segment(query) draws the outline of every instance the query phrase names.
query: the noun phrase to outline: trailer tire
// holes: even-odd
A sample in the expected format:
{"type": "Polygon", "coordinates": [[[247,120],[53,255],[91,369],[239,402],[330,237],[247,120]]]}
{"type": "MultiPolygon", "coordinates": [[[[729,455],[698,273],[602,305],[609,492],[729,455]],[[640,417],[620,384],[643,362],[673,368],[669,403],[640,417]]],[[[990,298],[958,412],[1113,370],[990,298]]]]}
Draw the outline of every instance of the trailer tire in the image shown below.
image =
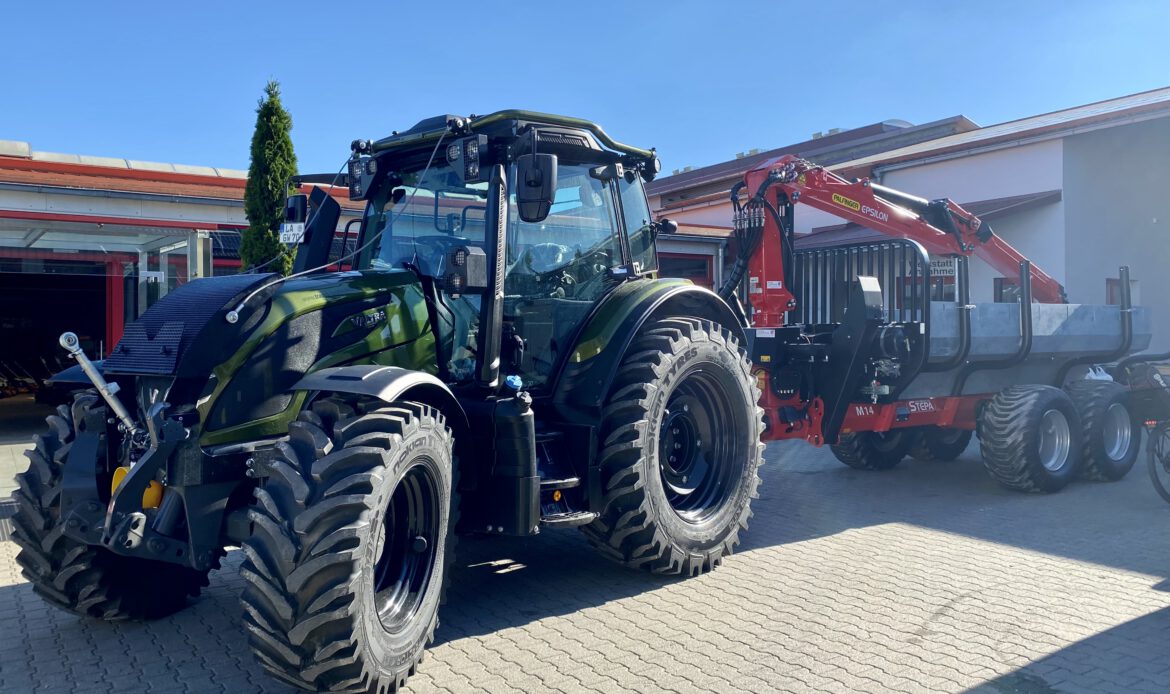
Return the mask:
{"type": "Polygon", "coordinates": [[[914,438],[909,454],[914,459],[925,462],[947,462],[956,460],[967,448],[973,436],[973,431],[963,429],[935,427],[922,427],[914,438]]]}
{"type": "Polygon", "coordinates": [[[34,437],[35,447],[25,452],[30,467],[16,477],[18,489],[12,493],[18,507],[13,522],[13,541],[21,548],[16,560],[35,592],[53,606],[81,616],[109,621],[157,619],[179,611],[208,584],[208,573],[173,563],[117,555],[103,547],[88,545],[63,534],[60,501],[63,469],[78,431],[83,429],[85,415],[101,403],[96,393],[89,391],[76,395],[72,406],[59,405],[55,414],[45,418],[50,430],[34,437]]]}
{"type": "Polygon", "coordinates": [[[730,332],[714,322],[685,318],[664,318],[645,325],[624,355],[603,410],[598,467],[602,492],[600,517],[581,529],[592,544],[607,558],[631,567],[662,574],[697,575],[711,570],[735,549],[751,515],[750,500],[756,497],[762,453],[763,412],[758,405],[759,394],[746,354],[730,332]]]}
{"type": "Polygon", "coordinates": [[[994,479],[1006,488],[1033,493],[1049,493],[1059,491],[1075,476],[1080,463],[1081,451],[1076,433],[1081,427],[1080,415],[1069,396],[1058,388],[1040,385],[1022,385],[1007,388],[992,398],[978,420],[981,454],[984,465],[994,479]]]}
{"type": "Polygon", "coordinates": [[[1083,478],[1095,481],[1119,481],[1133,468],[1139,454],[1142,428],[1136,424],[1129,407],[1129,391],[1121,385],[1112,381],[1080,380],[1068,384],[1065,389],[1081,416],[1082,424],[1082,459],[1079,475],[1083,478]]]}
{"type": "Polygon", "coordinates": [[[240,571],[247,584],[241,598],[251,650],[262,668],[282,682],[309,691],[396,692],[415,671],[433,637],[453,552],[456,500],[452,434],[439,410],[413,402],[361,404],[352,399],[329,397],[290,425],[288,441],[281,442],[264,485],[256,489],[254,507],[248,512],[254,532],[243,548],[245,559],[240,571]]]}
{"type": "Polygon", "coordinates": [[[916,438],[916,432],[908,429],[897,429],[886,432],[859,432],[840,434],[838,443],[830,446],[831,452],[840,462],[854,469],[873,471],[880,471],[892,469],[900,463],[909,452],[916,438]]]}

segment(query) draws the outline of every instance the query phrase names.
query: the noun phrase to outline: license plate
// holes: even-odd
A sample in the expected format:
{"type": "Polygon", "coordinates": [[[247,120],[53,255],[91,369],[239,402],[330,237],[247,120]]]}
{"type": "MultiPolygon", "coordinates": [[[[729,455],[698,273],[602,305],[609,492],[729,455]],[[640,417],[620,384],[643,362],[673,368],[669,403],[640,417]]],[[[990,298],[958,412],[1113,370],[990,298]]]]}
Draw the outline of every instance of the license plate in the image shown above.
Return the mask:
{"type": "Polygon", "coordinates": [[[282,243],[293,245],[300,244],[303,240],[305,233],[305,223],[286,223],[281,225],[280,232],[280,239],[282,243]]]}

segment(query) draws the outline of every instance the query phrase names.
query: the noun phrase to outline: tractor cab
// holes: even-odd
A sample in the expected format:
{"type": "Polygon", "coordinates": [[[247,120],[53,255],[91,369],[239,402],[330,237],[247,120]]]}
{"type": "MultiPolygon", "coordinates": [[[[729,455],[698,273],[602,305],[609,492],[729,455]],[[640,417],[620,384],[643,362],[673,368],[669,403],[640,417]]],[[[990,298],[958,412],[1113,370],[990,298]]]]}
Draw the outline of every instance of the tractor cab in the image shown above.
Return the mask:
{"type": "Polygon", "coordinates": [[[660,167],[654,152],[614,143],[593,123],[511,110],[477,118],[442,116],[425,120],[409,130],[376,142],[355,141],[347,179],[351,199],[368,201],[357,242],[357,269],[374,271],[408,267],[425,279],[433,291],[432,314],[440,353],[437,367],[443,380],[453,384],[478,380],[485,386],[501,378],[499,372],[477,374],[478,354],[494,351],[491,344],[479,344],[497,315],[502,336],[499,359],[505,375],[519,375],[526,386],[539,392],[564,365],[577,332],[600,301],[620,283],[653,274],[657,269],[654,240],[660,225],[652,221],[642,181],[652,180],[660,167]]]}

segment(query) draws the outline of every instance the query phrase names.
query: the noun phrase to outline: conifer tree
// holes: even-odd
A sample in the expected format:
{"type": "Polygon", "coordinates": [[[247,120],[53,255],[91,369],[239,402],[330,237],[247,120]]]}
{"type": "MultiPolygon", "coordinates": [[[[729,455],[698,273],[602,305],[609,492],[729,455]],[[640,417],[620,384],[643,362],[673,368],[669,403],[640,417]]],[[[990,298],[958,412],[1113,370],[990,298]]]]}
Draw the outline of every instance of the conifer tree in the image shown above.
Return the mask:
{"type": "Polygon", "coordinates": [[[258,102],[256,123],[251,145],[251,157],[245,194],[245,212],[250,226],[242,233],[240,255],[244,269],[262,266],[262,270],[288,274],[292,265],[292,252],[279,240],[279,226],[282,221],[289,179],[297,173],[296,158],[291,139],[292,119],[281,103],[279,82],[272,80],[265,86],[265,97],[258,102]]]}

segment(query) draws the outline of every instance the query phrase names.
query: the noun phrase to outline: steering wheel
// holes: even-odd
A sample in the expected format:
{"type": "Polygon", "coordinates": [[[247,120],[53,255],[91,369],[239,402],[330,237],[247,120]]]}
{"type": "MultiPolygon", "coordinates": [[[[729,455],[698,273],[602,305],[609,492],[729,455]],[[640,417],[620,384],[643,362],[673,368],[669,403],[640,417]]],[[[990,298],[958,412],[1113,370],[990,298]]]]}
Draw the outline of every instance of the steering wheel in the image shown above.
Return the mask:
{"type": "Polygon", "coordinates": [[[571,262],[572,248],[559,244],[548,242],[532,245],[525,250],[521,259],[524,268],[539,276],[558,270],[571,262]]]}

